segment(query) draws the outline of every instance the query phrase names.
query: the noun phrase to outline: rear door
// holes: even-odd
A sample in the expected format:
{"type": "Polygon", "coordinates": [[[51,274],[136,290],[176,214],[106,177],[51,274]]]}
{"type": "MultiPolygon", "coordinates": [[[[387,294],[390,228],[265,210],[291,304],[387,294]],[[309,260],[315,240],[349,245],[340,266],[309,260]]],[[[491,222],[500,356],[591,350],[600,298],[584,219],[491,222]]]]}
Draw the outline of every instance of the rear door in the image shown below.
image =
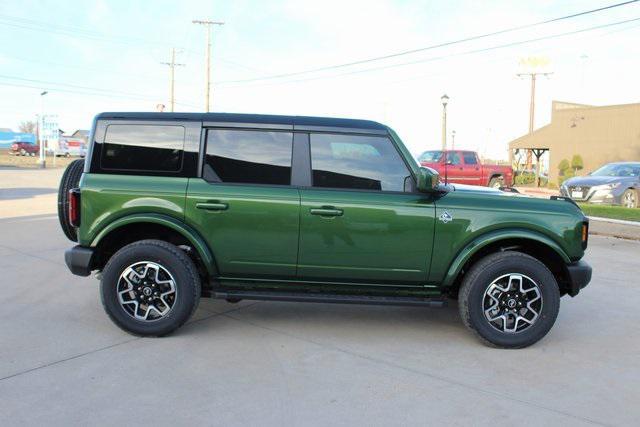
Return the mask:
{"type": "Polygon", "coordinates": [[[476,153],[472,151],[462,151],[461,155],[463,163],[463,175],[467,184],[471,185],[486,185],[483,181],[483,175],[481,166],[476,153]]]}
{"type": "Polygon", "coordinates": [[[186,221],[204,236],[213,251],[220,274],[224,277],[270,277],[291,278],[295,276],[298,250],[300,197],[298,189],[291,186],[293,140],[293,131],[266,129],[247,130],[223,128],[210,128],[202,131],[206,133],[201,178],[191,179],[189,183],[186,210],[186,221]]]}
{"type": "Polygon", "coordinates": [[[432,252],[434,224],[434,204],[431,196],[414,192],[411,173],[391,140],[386,136],[311,133],[310,146],[312,174],[312,186],[301,189],[299,277],[306,280],[333,281],[349,283],[364,282],[371,283],[382,282],[421,286],[426,280],[432,252]]]}

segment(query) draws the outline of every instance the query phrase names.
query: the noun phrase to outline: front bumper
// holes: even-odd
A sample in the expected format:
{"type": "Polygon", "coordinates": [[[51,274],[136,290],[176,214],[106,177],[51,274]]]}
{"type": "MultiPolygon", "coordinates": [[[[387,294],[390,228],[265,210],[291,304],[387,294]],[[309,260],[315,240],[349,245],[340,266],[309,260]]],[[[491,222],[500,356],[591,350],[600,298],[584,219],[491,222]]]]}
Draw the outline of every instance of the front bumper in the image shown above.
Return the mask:
{"type": "Polygon", "coordinates": [[[591,187],[585,189],[582,193],[582,197],[573,197],[571,187],[561,187],[560,194],[565,197],[569,197],[576,202],[582,202],[609,205],[616,205],[621,204],[620,198],[621,194],[617,194],[617,190],[615,189],[591,187]]]}
{"type": "Polygon", "coordinates": [[[581,260],[570,264],[567,267],[569,274],[570,283],[569,284],[568,294],[573,297],[577,295],[583,287],[584,288],[590,282],[592,275],[592,269],[590,265],[584,261],[581,260]]]}
{"type": "Polygon", "coordinates": [[[91,272],[92,260],[94,253],[94,249],[77,245],[65,251],[65,262],[70,270],[74,275],[85,276],[89,276],[91,272]]]}

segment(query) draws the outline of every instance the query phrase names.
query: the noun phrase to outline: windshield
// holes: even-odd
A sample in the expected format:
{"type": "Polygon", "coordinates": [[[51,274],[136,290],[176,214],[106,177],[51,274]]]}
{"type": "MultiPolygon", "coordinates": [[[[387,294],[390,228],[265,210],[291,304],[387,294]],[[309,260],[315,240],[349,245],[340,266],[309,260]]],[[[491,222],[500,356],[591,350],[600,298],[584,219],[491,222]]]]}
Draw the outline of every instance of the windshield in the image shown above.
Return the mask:
{"type": "Polygon", "coordinates": [[[598,169],[591,174],[591,176],[598,176],[621,177],[636,177],[640,176],[640,163],[635,163],[631,164],[608,164],[598,169]]]}
{"type": "Polygon", "coordinates": [[[426,151],[421,154],[418,158],[419,162],[432,163],[439,163],[442,157],[442,151],[440,150],[436,150],[434,151],[426,151]]]}

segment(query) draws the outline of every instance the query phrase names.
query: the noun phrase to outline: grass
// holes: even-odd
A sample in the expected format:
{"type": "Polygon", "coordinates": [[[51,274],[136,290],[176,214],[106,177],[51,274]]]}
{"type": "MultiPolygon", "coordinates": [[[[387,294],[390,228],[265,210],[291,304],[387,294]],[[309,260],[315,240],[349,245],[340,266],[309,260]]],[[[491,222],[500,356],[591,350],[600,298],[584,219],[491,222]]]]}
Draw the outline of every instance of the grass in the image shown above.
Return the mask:
{"type": "Polygon", "coordinates": [[[619,206],[611,206],[580,203],[579,205],[583,211],[587,216],[591,216],[616,219],[640,222],[640,208],[632,209],[619,206]]]}

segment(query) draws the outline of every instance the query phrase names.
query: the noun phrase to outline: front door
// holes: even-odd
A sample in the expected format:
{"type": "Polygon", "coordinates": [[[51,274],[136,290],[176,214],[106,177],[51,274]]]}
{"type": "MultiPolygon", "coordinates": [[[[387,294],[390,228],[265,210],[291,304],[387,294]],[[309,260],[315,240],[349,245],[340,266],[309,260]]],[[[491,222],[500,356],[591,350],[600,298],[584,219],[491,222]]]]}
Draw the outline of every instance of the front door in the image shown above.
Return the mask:
{"type": "Polygon", "coordinates": [[[434,204],[429,195],[411,192],[411,174],[391,140],[387,137],[331,134],[310,134],[310,143],[312,174],[312,188],[301,189],[300,238],[298,276],[305,280],[321,280],[343,282],[380,282],[419,286],[426,281],[432,252],[434,225],[434,204]]]}
{"type": "Polygon", "coordinates": [[[291,182],[292,132],[282,131],[218,129],[208,129],[202,178],[190,179],[187,198],[186,219],[207,241],[213,251],[220,276],[239,278],[291,278],[295,276],[298,251],[300,194],[298,189],[290,186],[291,182]]]}

